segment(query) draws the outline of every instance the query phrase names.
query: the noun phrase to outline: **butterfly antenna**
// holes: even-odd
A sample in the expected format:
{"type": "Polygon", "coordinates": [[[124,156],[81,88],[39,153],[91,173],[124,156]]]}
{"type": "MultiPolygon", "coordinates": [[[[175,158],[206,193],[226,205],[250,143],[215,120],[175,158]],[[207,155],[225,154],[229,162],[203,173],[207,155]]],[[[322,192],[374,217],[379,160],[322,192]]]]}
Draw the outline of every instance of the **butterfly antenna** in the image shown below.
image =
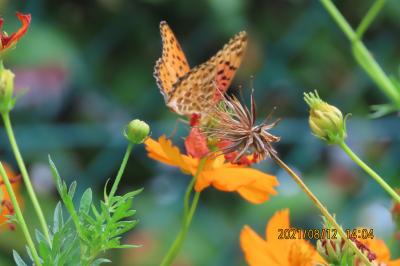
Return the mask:
{"type": "Polygon", "coordinates": [[[249,86],[252,92],[253,90],[254,92],[254,75],[251,75],[250,77],[249,86]]]}
{"type": "Polygon", "coordinates": [[[175,122],[175,126],[174,126],[173,130],[168,137],[169,138],[171,138],[172,139],[175,135],[176,134],[178,129],[179,123],[186,124],[187,124],[189,123],[185,120],[181,118],[177,118],[175,122]]]}
{"type": "Polygon", "coordinates": [[[264,120],[263,123],[266,123],[269,119],[270,121],[270,119],[274,113],[277,109],[277,108],[275,105],[270,112],[264,120]]]}

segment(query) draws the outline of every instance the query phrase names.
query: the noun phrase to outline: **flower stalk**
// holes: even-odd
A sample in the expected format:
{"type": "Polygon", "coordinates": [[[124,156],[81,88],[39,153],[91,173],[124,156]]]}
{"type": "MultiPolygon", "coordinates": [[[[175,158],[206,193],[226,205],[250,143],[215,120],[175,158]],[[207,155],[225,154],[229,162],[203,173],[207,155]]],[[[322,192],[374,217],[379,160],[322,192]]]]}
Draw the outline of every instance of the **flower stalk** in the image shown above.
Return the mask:
{"type": "Polygon", "coordinates": [[[319,209],[329,223],[336,229],[338,233],[354,251],[359,257],[366,265],[373,265],[368,259],[357,247],[354,242],[347,238],[346,234],[341,227],[336,221],[335,219],[329,212],[326,208],[312,192],[298,175],[277,156],[276,154],[272,153],[271,158],[283,169],[287,172],[300,187],[304,192],[311,200],[315,206],[319,209]]]}
{"type": "Polygon", "coordinates": [[[49,243],[51,242],[50,238],[47,224],[42,210],[31,182],[29,175],[21,154],[18,146],[16,140],[12,127],[10,118],[9,111],[1,113],[7,135],[13,152],[18,165],[21,172],[22,177],[32,203],[39,220],[42,230],[46,238],[49,243]]]}
{"type": "Polygon", "coordinates": [[[343,141],[338,144],[341,149],[357,164],[369,175],[390,195],[396,202],[400,203],[400,196],[391,186],[387,184],[383,178],[372,169],[358,157],[344,141],[343,141]]]}
{"type": "Polygon", "coordinates": [[[185,195],[184,202],[184,212],[181,229],[170,248],[166,255],[163,259],[160,265],[163,266],[170,266],[181,248],[191,223],[193,217],[196,210],[201,192],[195,192],[195,193],[191,204],[189,208],[190,193],[193,189],[195,182],[197,178],[200,174],[204,167],[208,157],[203,157],[200,161],[196,172],[187,188],[185,195]]]}
{"type": "Polygon", "coordinates": [[[133,143],[129,143],[126,151],[124,156],[120,167],[118,171],[117,176],[115,180],[109,195],[108,196],[107,200],[113,198],[115,194],[118,187],[120,181],[124,172],[129,158],[133,148],[133,143]]]}
{"type": "Polygon", "coordinates": [[[36,265],[40,266],[42,265],[36,249],[33,241],[22,213],[21,209],[19,205],[15,194],[12,188],[12,186],[8,176],[1,162],[0,163],[0,174],[3,178],[4,183],[13,205],[15,212],[16,218],[21,228],[26,240],[34,261],[36,265]]]}
{"type": "Polygon", "coordinates": [[[396,89],[396,87],[377,62],[366,47],[361,40],[363,34],[381,9],[385,1],[381,0],[376,1],[362,21],[356,33],[352,28],[340,12],[332,2],[331,0],[320,0],[323,6],[348,38],[352,45],[353,55],[358,63],[384,93],[390,98],[397,109],[400,109],[400,91],[396,89]]]}

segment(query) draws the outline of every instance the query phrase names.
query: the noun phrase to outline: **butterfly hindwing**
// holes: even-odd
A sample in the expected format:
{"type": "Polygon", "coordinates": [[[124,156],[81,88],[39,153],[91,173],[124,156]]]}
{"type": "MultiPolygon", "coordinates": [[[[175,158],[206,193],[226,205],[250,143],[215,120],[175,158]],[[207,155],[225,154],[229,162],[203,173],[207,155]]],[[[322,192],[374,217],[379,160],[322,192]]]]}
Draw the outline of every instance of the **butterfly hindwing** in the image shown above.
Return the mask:
{"type": "Polygon", "coordinates": [[[174,85],[174,89],[172,95],[167,104],[172,109],[177,113],[181,115],[191,115],[195,113],[200,114],[206,112],[214,103],[213,98],[217,89],[217,86],[215,80],[216,72],[216,68],[212,61],[207,61],[191,70],[174,85]]]}
{"type": "Polygon", "coordinates": [[[158,86],[166,101],[167,102],[171,95],[170,94],[172,90],[175,83],[186,74],[189,72],[190,68],[185,55],[182,50],[182,49],[173,32],[166,22],[162,21],[160,24],[160,32],[162,39],[162,56],[157,60],[154,71],[154,76],[156,79],[158,86]]]}

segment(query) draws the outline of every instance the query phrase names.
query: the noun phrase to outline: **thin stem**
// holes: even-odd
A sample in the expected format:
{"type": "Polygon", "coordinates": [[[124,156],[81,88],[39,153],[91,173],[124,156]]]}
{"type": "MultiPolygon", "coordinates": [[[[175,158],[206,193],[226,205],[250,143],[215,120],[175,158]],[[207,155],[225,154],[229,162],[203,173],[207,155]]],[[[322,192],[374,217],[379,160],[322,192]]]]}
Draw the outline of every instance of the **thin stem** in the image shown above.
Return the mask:
{"type": "Polygon", "coordinates": [[[386,1],[387,0],[376,0],[362,20],[358,27],[356,31],[356,33],[359,39],[361,40],[363,35],[376,17],[379,13],[383,7],[386,1]]]}
{"type": "Polygon", "coordinates": [[[128,145],[127,149],[124,156],[120,167],[118,171],[117,176],[115,180],[109,195],[107,199],[111,199],[115,194],[125,169],[129,158],[133,148],[133,143],[130,142],[128,145]]]}
{"type": "Polygon", "coordinates": [[[356,38],[357,37],[352,28],[346,20],[335,6],[331,1],[332,0],[320,0],[322,4],[335,21],[345,34],[352,43],[356,38]]]}
{"type": "Polygon", "coordinates": [[[205,165],[207,158],[205,157],[200,160],[197,170],[195,174],[186,191],[184,201],[184,214],[182,226],[180,231],[177,236],[166,255],[163,259],[160,265],[163,266],[170,266],[177,255],[181,247],[186,236],[199,201],[200,192],[195,192],[190,208],[188,207],[189,203],[190,193],[194,186],[196,180],[203,169],[205,165]]]}
{"type": "Polygon", "coordinates": [[[400,196],[391,186],[386,183],[384,179],[360,159],[351,149],[345,142],[342,142],[338,144],[347,155],[357,164],[369,175],[397,202],[400,203],[400,196]]]}
{"type": "Polygon", "coordinates": [[[3,178],[4,183],[13,205],[18,223],[21,227],[23,233],[26,239],[26,241],[32,254],[33,259],[36,265],[40,266],[42,265],[41,263],[33,241],[24,218],[15,194],[14,192],[8,176],[1,162],[0,163],[0,173],[3,178]]]}
{"type": "MultiPolygon", "coordinates": [[[[183,211],[184,211],[183,215],[183,219],[184,219],[186,218],[189,211],[189,208],[190,194],[192,190],[196,180],[197,179],[193,177],[190,183],[186,189],[185,193],[184,202],[184,206],[183,211]]],[[[183,220],[184,223],[185,220],[183,220]]]]}
{"type": "Polygon", "coordinates": [[[335,219],[329,212],[325,207],[312,192],[297,174],[293,171],[275,154],[271,152],[271,156],[274,161],[291,176],[294,180],[306,194],[311,200],[314,204],[321,212],[330,224],[334,226],[338,233],[355,252],[362,261],[368,265],[372,266],[372,263],[368,259],[357,247],[354,242],[349,239],[346,234],[341,227],[336,221],[335,219]]]}
{"type": "Polygon", "coordinates": [[[2,113],[2,116],[5,127],[9,141],[13,151],[14,155],[19,167],[25,185],[34,208],[39,219],[40,224],[47,241],[51,243],[47,224],[42,210],[34,190],[29,177],[25,164],[23,160],[17,144],[10,120],[9,112],[4,112],[6,113],[2,113]]]}
{"type": "MultiPolygon", "coordinates": [[[[400,93],[395,86],[388,77],[362,42],[349,24],[343,16],[331,1],[332,0],[320,0],[322,4],[344,33],[350,41],[352,45],[353,50],[353,54],[359,64],[367,73],[376,84],[393,102],[400,109],[400,93]]],[[[374,14],[373,12],[379,11],[374,9],[371,14],[367,14],[368,17],[366,22],[363,24],[371,23],[368,21],[372,20],[374,14]]],[[[361,31],[363,30],[361,27],[361,31]]]]}

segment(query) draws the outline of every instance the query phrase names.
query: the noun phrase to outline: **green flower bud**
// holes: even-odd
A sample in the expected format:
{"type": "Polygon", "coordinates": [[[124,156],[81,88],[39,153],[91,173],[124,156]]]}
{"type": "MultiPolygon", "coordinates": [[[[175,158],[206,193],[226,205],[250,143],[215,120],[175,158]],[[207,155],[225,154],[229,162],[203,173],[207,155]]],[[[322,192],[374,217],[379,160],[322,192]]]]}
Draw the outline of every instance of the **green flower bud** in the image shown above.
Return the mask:
{"type": "Polygon", "coordinates": [[[0,63],[0,112],[5,112],[10,111],[13,107],[15,103],[15,99],[13,98],[14,82],[14,75],[10,70],[4,69],[4,68],[1,62],[0,63]]]}
{"type": "Polygon", "coordinates": [[[139,144],[143,143],[148,136],[150,131],[150,128],[148,124],[140,120],[136,119],[134,119],[127,125],[124,134],[126,138],[130,141],[135,144],[139,144]]]}
{"type": "Polygon", "coordinates": [[[327,261],[329,265],[353,265],[353,263],[341,264],[345,261],[349,262],[355,260],[355,255],[354,251],[350,248],[344,239],[339,235],[334,227],[323,217],[324,224],[323,225],[323,232],[326,232],[322,236],[317,242],[317,250],[322,257],[327,261]]]}
{"type": "Polygon", "coordinates": [[[336,144],[342,142],[347,136],[346,132],[346,128],[345,119],[339,109],[321,100],[317,92],[313,93],[304,93],[304,99],[310,108],[309,124],[312,131],[314,135],[330,144],[336,144]]]}

